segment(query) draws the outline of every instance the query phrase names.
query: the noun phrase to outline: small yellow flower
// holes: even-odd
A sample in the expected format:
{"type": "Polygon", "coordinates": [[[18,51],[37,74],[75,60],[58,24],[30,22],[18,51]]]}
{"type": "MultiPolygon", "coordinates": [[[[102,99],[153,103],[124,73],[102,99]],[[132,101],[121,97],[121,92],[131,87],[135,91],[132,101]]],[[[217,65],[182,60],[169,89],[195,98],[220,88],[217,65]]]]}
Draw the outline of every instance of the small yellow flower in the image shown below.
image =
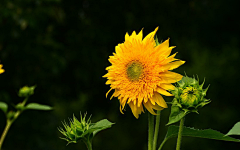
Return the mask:
{"type": "Polygon", "coordinates": [[[109,61],[112,65],[105,69],[109,72],[103,76],[109,80],[105,83],[110,85],[111,89],[107,92],[106,97],[110,91],[114,90],[112,97],[118,97],[120,104],[121,113],[127,103],[130,107],[135,117],[138,118],[140,113],[144,111],[143,106],[152,114],[156,114],[154,110],[161,110],[168,107],[166,103],[161,95],[172,96],[167,90],[172,90],[175,88],[172,84],[182,79],[182,75],[170,71],[176,68],[185,63],[185,61],[178,60],[174,58],[176,54],[169,56],[171,52],[174,47],[169,47],[169,39],[160,44],[153,39],[158,29],[157,27],[153,32],[150,33],[143,39],[142,29],[137,35],[135,31],[130,36],[126,32],[125,38],[125,42],[117,45],[115,48],[116,52],[111,57],[110,55],[109,61]]]}
{"type": "Polygon", "coordinates": [[[0,65],[0,73],[1,75],[4,71],[5,73],[5,70],[1,68],[4,66],[1,64],[0,65]]]}

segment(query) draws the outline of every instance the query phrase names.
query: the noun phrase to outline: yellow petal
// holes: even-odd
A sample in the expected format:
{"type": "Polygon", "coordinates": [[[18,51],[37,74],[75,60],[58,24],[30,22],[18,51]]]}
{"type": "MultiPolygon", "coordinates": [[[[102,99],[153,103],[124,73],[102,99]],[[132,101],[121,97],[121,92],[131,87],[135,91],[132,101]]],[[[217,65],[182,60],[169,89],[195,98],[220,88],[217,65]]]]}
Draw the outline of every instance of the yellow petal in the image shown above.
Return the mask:
{"type": "Polygon", "coordinates": [[[156,47],[159,51],[163,52],[167,50],[169,47],[169,39],[165,40],[164,42],[160,44],[156,47]]]}
{"type": "Polygon", "coordinates": [[[157,92],[163,95],[168,96],[174,96],[172,94],[163,89],[158,87],[156,90],[157,92]]]}
{"type": "Polygon", "coordinates": [[[155,102],[151,97],[148,101],[150,100],[151,104],[154,105],[155,105],[155,102]]]}
{"type": "Polygon", "coordinates": [[[137,106],[140,107],[142,105],[143,97],[139,97],[138,100],[137,106]]]}
{"type": "Polygon", "coordinates": [[[122,52],[122,48],[121,50],[120,46],[115,46],[116,54],[120,56],[121,56],[122,52]]]}
{"type": "Polygon", "coordinates": [[[139,117],[139,113],[140,115],[143,110],[142,105],[141,107],[137,107],[137,105],[135,105],[131,102],[130,104],[129,102],[129,105],[131,109],[134,116],[138,119],[139,117]]]}
{"type": "Polygon", "coordinates": [[[130,39],[130,37],[128,33],[126,33],[125,36],[125,41],[129,41],[130,39]]]}
{"type": "Polygon", "coordinates": [[[150,101],[146,102],[148,103],[143,103],[145,107],[151,114],[156,115],[157,115],[153,109],[157,110],[161,110],[164,109],[164,108],[156,104],[157,105],[152,105],[150,101]]]}
{"type": "Polygon", "coordinates": [[[112,83],[112,80],[107,80],[107,82],[105,84],[107,85],[112,83]]]}
{"type": "Polygon", "coordinates": [[[143,39],[143,43],[145,43],[149,40],[153,39],[158,29],[158,26],[154,31],[150,33],[143,39]]]}
{"type": "Polygon", "coordinates": [[[176,87],[171,84],[166,83],[162,83],[161,85],[160,83],[160,87],[166,90],[174,90],[175,88],[176,87]]]}
{"type": "Polygon", "coordinates": [[[120,105],[120,108],[119,109],[122,114],[124,114],[122,110],[125,108],[120,105]]]}
{"type": "Polygon", "coordinates": [[[152,103],[148,101],[147,103],[143,103],[145,107],[151,114],[156,115],[156,113],[154,111],[152,106],[154,105],[150,104],[152,103]]]}
{"type": "Polygon", "coordinates": [[[168,56],[169,58],[169,56],[171,53],[173,48],[175,48],[175,46],[163,48],[158,48],[161,44],[159,46],[155,48],[161,57],[159,58],[164,58],[165,60],[168,56]]]}
{"type": "Polygon", "coordinates": [[[143,32],[142,34],[143,29],[138,33],[137,38],[137,39],[142,40],[143,36],[143,32]]]}
{"type": "Polygon", "coordinates": [[[164,108],[167,108],[168,107],[165,101],[161,95],[159,93],[155,92],[154,91],[153,99],[158,105],[164,108]]]}
{"type": "Polygon", "coordinates": [[[185,61],[184,61],[178,60],[180,61],[175,61],[167,64],[161,67],[161,69],[166,70],[172,70],[177,68],[181,65],[185,63],[185,61]]]}
{"type": "Polygon", "coordinates": [[[136,32],[134,30],[131,36],[133,38],[137,37],[136,36],[136,32]]]}
{"type": "Polygon", "coordinates": [[[177,60],[179,59],[173,58],[176,56],[177,52],[176,53],[170,56],[163,61],[161,63],[165,65],[166,64],[173,61],[177,60]]]}
{"type": "Polygon", "coordinates": [[[106,99],[109,93],[112,89],[112,87],[106,94],[106,99]]]}
{"type": "Polygon", "coordinates": [[[122,110],[124,109],[126,102],[123,101],[123,98],[121,98],[120,100],[119,98],[120,106],[120,111],[123,115],[124,114],[122,110]]]}
{"type": "Polygon", "coordinates": [[[174,83],[180,81],[182,79],[182,75],[179,74],[174,72],[166,71],[168,72],[164,72],[160,73],[160,77],[161,79],[160,83],[174,83]]]}

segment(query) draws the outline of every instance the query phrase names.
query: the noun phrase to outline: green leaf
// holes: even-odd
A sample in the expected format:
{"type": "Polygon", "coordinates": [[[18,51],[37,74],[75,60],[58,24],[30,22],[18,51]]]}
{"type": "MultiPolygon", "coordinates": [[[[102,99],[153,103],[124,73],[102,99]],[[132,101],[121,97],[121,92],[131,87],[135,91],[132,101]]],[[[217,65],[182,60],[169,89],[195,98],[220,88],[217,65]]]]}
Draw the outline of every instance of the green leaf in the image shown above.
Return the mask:
{"type": "Polygon", "coordinates": [[[25,108],[25,109],[29,109],[40,110],[50,110],[53,108],[47,105],[44,105],[36,103],[29,103],[25,108]]]}
{"type": "Polygon", "coordinates": [[[111,127],[114,123],[112,123],[106,119],[102,119],[104,120],[101,120],[95,123],[91,126],[89,128],[86,132],[84,132],[82,136],[89,134],[90,135],[89,133],[93,133],[93,136],[90,138],[93,138],[98,132],[111,127]]]}
{"type": "Polygon", "coordinates": [[[97,122],[96,122],[94,126],[91,127],[93,128],[95,128],[98,129],[93,132],[94,137],[98,132],[111,127],[114,123],[112,123],[106,119],[102,119],[104,120],[101,120],[97,122]]]}
{"type": "MultiPolygon", "coordinates": [[[[226,136],[223,134],[215,130],[210,129],[206,129],[202,130],[186,127],[185,128],[184,126],[182,135],[185,136],[195,137],[202,138],[212,139],[225,141],[240,142],[240,140],[226,136]]],[[[166,139],[173,138],[171,137],[176,137],[178,134],[179,127],[174,125],[170,125],[172,126],[169,126],[166,137],[164,138],[166,139]]]]}
{"type": "Polygon", "coordinates": [[[169,125],[175,123],[181,120],[181,119],[188,113],[184,111],[179,108],[179,106],[173,105],[172,105],[171,109],[171,113],[169,117],[169,122],[166,124],[169,125]]]}
{"type": "Polygon", "coordinates": [[[226,136],[231,135],[240,135],[240,122],[236,123],[233,127],[226,135],[226,136]]]}
{"type": "Polygon", "coordinates": [[[7,113],[8,105],[6,103],[2,102],[0,102],[0,109],[5,113],[7,113]]]}

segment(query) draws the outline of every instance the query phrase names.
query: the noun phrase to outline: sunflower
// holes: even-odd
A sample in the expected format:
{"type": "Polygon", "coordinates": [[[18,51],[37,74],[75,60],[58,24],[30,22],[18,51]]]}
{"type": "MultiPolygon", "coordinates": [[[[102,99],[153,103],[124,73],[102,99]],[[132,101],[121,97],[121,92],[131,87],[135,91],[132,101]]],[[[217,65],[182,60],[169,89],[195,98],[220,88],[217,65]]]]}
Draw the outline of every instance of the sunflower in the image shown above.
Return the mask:
{"type": "Polygon", "coordinates": [[[182,65],[185,61],[178,60],[174,58],[176,54],[169,56],[171,52],[174,47],[169,47],[169,39],[160,44],[156,41],[155,41],[154,37],[158,29],[157,27],[153,32],[150,33],[143,39],[142,29],[137,35],[135,31],[130,35],[126,32],[125,38],[125,42],[117,45],[115,48],[116,52],[111,56],[109,57],[109,61],[112,65],[105,69],[109,72],[103,76],[108,79],[106,83],[107,85],[110,84],[111,89],[107,92],[106,97],[110,91],[114,89],[114,92],[110,99],[114,97],[118,97],[120,104],[120,112],[123,113],[122,111],[127,103],[130,107],[134,116],[138,118],[140,113],[144,111],[143,105],[151,114],[157,115],[154,110],[161,110],[168,107],[166,103],[161,95],[172,96],[167,90],[173,90],[174,86],[170,83],[174,83],[182,79],[182,75],[170,71],[182,65]]]}
{"type": "Polygon", "coordinates": [[[0,74],[4,72],[6,70],[2,69],[3,65],[1,63],[0,65],[0,74]]]}

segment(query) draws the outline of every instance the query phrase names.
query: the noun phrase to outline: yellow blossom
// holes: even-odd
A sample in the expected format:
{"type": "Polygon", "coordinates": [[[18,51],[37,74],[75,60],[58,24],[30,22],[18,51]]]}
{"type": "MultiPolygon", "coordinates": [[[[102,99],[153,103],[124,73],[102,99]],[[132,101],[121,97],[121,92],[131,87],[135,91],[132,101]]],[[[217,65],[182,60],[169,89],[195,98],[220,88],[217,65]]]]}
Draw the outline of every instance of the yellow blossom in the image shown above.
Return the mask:
{"type": "Polygon", "coordinates": [[[125,42],[117,45],[115,48],[116,52],[111,56],[109,58],[110,66],[105,69],[109,72],[103,76],[108,79],[106,83],[110,85],[111,89],[107,92],[106,96],[111,90],[115,90],[111,98],[114,97],[118,97],[120,104],[120,111],[122,111],[127,103],[129,105],[135,117],[138,118],[140,113],[144,111],[144,107],[151,113],[155,115],[156,114],[154,110],[161,110],[168,107],[166,103],[162,96],[162,95],[169,96],[173,96],[166,90],[172,90],[175,88],[172,84],[182,79],[182,75],[171,71],[181,65],[185,62],[174,58],[176,54],[170,55],[171,52],[174,46],[169,47],[169,39],[160,44],[155,41],[154,37],[158,29],[157,27],[153,32],[149,33],[143,40],[143,36],[142,29],[137,35],[135,31],[130,35],[126,32],[125,38],[125,42]]]}

